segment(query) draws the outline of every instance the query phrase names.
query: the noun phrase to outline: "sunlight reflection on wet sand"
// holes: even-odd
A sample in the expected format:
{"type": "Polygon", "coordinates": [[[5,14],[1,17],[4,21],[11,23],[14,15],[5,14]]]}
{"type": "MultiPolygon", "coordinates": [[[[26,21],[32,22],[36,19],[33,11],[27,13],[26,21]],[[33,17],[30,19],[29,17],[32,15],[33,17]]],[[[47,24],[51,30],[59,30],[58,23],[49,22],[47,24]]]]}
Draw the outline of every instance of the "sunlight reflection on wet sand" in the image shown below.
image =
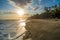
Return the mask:
{"type": "MultiPolygon", "coordinates": [[[[26,25],[26,20],[19,20],[20,23],[19,26],[17,33],[17,37],[18,36],[26,31],[25,27],[26,25]]],[[[25,34],[23,35],[21,35],[23,36],[17,39],[18,40],[24,40],[22,39],[25,34]]]]}

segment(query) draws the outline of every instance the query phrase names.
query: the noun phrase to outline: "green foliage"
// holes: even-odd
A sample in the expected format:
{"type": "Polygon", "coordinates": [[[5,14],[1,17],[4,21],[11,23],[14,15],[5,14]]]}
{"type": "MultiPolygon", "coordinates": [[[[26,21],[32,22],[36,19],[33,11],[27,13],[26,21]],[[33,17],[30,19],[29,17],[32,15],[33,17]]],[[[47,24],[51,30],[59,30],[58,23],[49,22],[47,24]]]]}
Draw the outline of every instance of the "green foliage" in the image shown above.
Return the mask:
{"type": "Polygon", "coordinates": [[[46,11],[40,14],[38,14],[31,16],[31,18],[38,19],[49,19],[56,18],[60,18],[60,5],[55,5],[51,7],[45,7],[44,10],[46,11]]]}

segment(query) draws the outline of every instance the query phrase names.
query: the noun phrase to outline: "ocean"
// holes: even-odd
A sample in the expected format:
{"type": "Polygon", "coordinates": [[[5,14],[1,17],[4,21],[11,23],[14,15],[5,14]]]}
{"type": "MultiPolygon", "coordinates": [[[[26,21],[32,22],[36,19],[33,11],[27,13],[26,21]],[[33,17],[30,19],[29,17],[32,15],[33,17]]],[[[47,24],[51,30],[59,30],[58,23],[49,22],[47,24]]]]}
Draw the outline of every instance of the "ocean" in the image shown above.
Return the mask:
{"type": "Polygon", "coordinates": [[[12,40],[13,38],[14,40],[23,40],[23,35],[21,37],[18,37],[20,35],[26,31],[25,26],[26,24],[24,20],[0,20],[0,40],[12,40]],[[15,37],[16,39],[14,39],[15,37]],[[17,37],[18,37],[18,38],[17,37]]]}

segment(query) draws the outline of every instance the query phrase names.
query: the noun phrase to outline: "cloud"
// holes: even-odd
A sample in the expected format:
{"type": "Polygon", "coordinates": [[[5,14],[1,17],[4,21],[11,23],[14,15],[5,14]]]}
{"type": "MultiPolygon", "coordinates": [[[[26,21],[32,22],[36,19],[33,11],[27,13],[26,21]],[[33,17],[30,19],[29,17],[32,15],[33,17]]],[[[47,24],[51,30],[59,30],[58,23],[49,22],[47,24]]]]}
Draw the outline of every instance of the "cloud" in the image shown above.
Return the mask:
{"type": "Polygon", "coordinates": [[[31,8],[35,11],[41,8],[41,1],[43,0],[33,0],[32,4],[29,6],[31,8]]]}
{"type": "Polygon", "coordinates": [[[27,10],[28,11],[32,11],[33,12],[37,11],[37,13],[39,9],[40,11],[41,7],[41,1],[43,0],[9,0],[10,3],[17,8],[23,8],[27,10]]]}
{"type": "Polygon", "coordinates": [[[21,7],[23,8],[33,2],[31,1],[33,0],[9,0],[10,3],[16,6],[21,7]]]}

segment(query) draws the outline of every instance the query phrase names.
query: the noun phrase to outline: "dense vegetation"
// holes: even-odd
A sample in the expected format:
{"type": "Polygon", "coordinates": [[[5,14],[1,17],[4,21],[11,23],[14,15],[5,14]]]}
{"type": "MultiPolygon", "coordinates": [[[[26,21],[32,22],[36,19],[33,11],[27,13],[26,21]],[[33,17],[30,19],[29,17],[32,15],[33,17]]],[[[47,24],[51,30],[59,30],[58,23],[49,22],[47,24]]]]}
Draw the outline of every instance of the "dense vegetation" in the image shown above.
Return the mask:
{"type": "Polygon", "coordinates": [[[40,14],[36,14],[32,16],[31,17],[31,18],[42,19],[47,19],[58,18],[59,20],[60,16],[60,3],[59,5],[55,5],[50,7],[45,7],[44,10],[46,11],[40,14]]]}

